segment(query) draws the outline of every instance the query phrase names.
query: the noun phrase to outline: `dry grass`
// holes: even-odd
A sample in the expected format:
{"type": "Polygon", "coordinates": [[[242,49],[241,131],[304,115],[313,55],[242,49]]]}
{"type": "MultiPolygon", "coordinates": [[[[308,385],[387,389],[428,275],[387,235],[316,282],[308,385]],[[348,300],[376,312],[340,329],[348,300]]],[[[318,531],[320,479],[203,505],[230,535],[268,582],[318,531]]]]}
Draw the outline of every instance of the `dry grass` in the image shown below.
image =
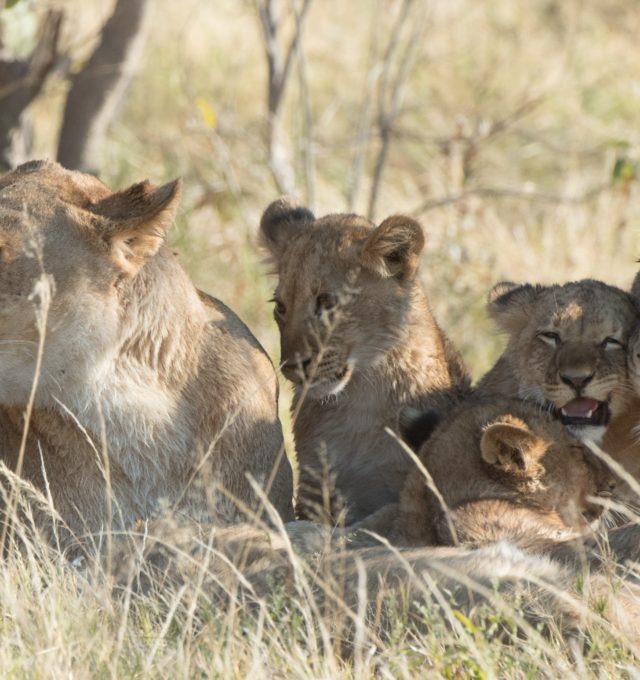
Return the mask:
{"type": "Polygon", "coordinates": [[[635,587],[606,569],[596,580],[569,575],[503,548],[485,550],[486,559],[494,561],[495,578],[467,575],[468,552],[455,560],[434,560],[382,549],[339,554],[338,543],[325,543],[321,535],[305,547],[297,540],[295,550],[284,532],[268,534],[264,529],[200,530],[166,521],[140,527],[128,536],[113,536],[112,570],[85,560],[72,565],[37,541],[22,535],[22,552],[13,551],[0,570],[0,601],[2,605],[0,659],[5,677],[134,677],[138,678],[247,677],[355,678],[466,677],[633,677],[640,655],[635,587]],[[384,586],[379,583],[381,551],[386,564],[393,564],[403,585],[388,577],[384,586]],[[614,612],[616,602],[634,605],[626,612],[614,612]]]}
{"type": "MultiPolygon", "coordinates": [[[[639,5],[621,0],[478,0],[413,0],[402,24],[403,0],[314,0],[307,18],[301,54],[292,71],[282,111],[283,152],[299,193],[320,214],[349,208],[366,214],[384,136],[379,117],[391,115],[387,154],[375,203],[375,220],[399,211],[419,216],[429,237],[421,272],[438,319],[460,348],[477,378],[492,364],[501,347],[482,308],[487,290],[499,279],[547,282],[592,277],[627,287],[637,269],[638,188],[633,169],[638,157],[637,111],[640,98],[639,5]],[[397,50],[391,49],[397,25],[397,50]]],[[[108,577],[79,573],[38,545],[37,556],[12,556],[0,571],[0,666],[5,677],[367,677],[371,676],[514,677],[580,675],[637,677],[637,657],[611,624],[591,623],[582,661],[575,661],[554,633],[546,644],[519,639],[507,646],[496,641],[500,616],[491,605],[478,608],[473,619],[430,610],[428,629],[408,622],[400,607],[390,618],[385,644],[345,660],[336,654],[330,622],[316,615],[312,597],[277,590],[256,608],[214,604],[203,593],[188,604],[185,592],[169,590],[162,599],[148,594],[113,600],[108,577]]],[[[257,16],[250,0],[155,0],[144,62],[99,163],[105,182],[118,186],[147,177],[160,182],[182,174],[186,193],[172,241],[196,282],[235,309],[277,361],[277,334],[267,302],[273,283],[264,276],[254,242],[261,210],[276,196],[266,145],[266,69],[257,16]]],[[[90,47],[105,11],[104,3],[48,0],[68,8],[67,44],[78,65],[90,47]]],[[[54,79],[33,109],[38,155],[52,156],[64,86],[54,79]]],[[[29,42],[29,26],[22,25],[16,41],[29,42]]],[[[294,23],[288,18],[284,36],[290,37],[294,23]]]]}

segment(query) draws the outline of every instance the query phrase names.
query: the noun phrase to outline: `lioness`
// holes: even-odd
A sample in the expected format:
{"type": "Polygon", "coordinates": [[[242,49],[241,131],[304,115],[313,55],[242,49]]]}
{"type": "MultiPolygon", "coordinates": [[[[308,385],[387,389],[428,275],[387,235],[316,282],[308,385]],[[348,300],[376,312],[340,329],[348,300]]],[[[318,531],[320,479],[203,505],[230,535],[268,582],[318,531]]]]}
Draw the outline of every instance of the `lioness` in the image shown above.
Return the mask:
{"type": "Polygon", "coordinates": [[[397,500],[409,463],[400,445],[384,432],[385,427],[397,429],[400,410],[407,407],[444,413],[469,390],[469,377],[461,359],[435,321],[419,281],[418,266],[425,239],[420,224],[408,217],[398,215],[388,218],[377,227],[358,215],[334,214],[318,219],[307,209],[284,197],[268,206],[260,222],[261,237],[274,262],[278,276],[274,315],[280,330],[282,372],[296,386],[292,409],[300,478],[297,494],[297,515],[302,518],[323,517],[336,522],[344,503],[348,525],[397,500]]]}
{"type": "Polygon", "coordinates": [[[196,290],[172,252],[163,243],[179,203],[179,180],[157,187],[146,181],[115,193],[90,175],[67,171],[53,162],[29,162],[0,178],[0,347],[0,459],[52,497],[54,506],[73,532],[93,532],[110,523],[117,527],[149,515],[161,500],[192,516],[203,516],[227,523],[251,511],[257,500],[246,475],[250,472],[285,518],[291,516],[292,480],[290,466],[282,453],[283,439],[277,412],[277,382],[270,360],[245,325],[224,304],[196,290]]]}
{"type": "Polygon", "coordinates": [[[546,286],[525,284],[501,283],[495,286],[489,296],[488,310],[501,329],[509,335],[507,347],[495,366],[486,374],[477,387],[478,395],[496,394],[527,399],[557,413],[563,423],[579,436],[597,440],[601,439],[611,418],[623,412],[630,399],[626,348],[629,337],[639,317],[631,295],[621,290],[595,280],[584,280],[561,285],[546,286]]]}
{"type": "Polygon", "coordinates": [[[614,478],[578,439],[574,438],[560,422],[534,404],[516,399],[495,398],[484,400],[474,398],[455,410],[436,430],[420,451],[419,455],[441,497],[437,496],[426,482],[424,474],[416,467],[409,474],[402,492],[396,533],[400,540],[410,545],[451,545],[457,542],[474,545],[480,545],[506,539],[520,547],[540,549],[544,545],[567,540],[586,529],[588,521],[599,517],[603,507],[589,497],[609,496],[615,485],[614,478]]]}

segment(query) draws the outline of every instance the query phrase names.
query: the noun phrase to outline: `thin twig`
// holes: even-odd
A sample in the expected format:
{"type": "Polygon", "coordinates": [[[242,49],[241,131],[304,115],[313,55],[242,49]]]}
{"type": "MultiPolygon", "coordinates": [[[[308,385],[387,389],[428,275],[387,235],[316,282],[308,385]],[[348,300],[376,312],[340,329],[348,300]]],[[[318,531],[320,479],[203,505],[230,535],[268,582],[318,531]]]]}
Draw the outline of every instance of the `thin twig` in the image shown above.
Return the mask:
{"type": "Polygon", "coordinates": [[[374,99],[373,93],[377,79],[380,73],[380,66],[376,58],[376,51],[380,40],[378,31],[380,24],[378,17],[381,9],[379,0],[372,11],[372,22],[367,61],[367,72],[361,107],[354,146],[354,153],[346,184],[345,195],[347,211],[353,212],[364,171],[367,148],[372,134],[371,119],[374,99]]]}
{"type": "Polygon", "coordinates": [[[298,78],[302,116],[302,134],[299,144],[303,162],[305,186],[305,202],[312,212],[315,210],[315,200],[316,174],[313,138],[313,120],[310,91],[308,80],[305,55],[300,42],[297,47],[298,61],[298,78]]]}
{"type": "Polygon", "coordinates": [[[548,203],[580,205],[588,202],[610,188],[609,183],[595,186],[581,194],[575,195],[560,194],[512,187],[478,187],[448,194],[441,197],[427,200],[414,209],[409,211],[409,215],[416,216],[433,209],[442,207],[460,202],[467,198],[475,196],[495,198],[509,198],[519,200],[536,201],[548,203]]]}
{"type": "Polygon", "coordinates": [[[384,170],[387,160],[395,122],[398,116],[404,93],[406,81],[415,57],[418,46],[421,42],[420,38],[425,28],[425,22],[419,18],[412,17],[410,10],[415,0],[404,0],[402,8],[392,30],[390,39],[383,58],[380,80],[378,103],[378,126],[381,142],[375,162],[367,212],[368,218],[373,220],[384,170]],[[391,70],[401,48],[400,39],[411,18],[414,22],[414,26],[399,58],[399,64],[392,78],[391,70]]]}
{"type": "Polygon", "coordinates": [[[278,191],[282,193],[293,193],[293,169],[287,160],[281,142],[281,108],[294,57],[298,52],[305,22],[312,0],[303,0],[300,10],[296,15],[294,34],[284,54],[279,42],[280,27],[277,8],[277,0],[256,0],[255,5],[260,21],[268,70],[267,89],[267,108],[268,112],[267,131],[267,142],[268,164],[278,191]]]}

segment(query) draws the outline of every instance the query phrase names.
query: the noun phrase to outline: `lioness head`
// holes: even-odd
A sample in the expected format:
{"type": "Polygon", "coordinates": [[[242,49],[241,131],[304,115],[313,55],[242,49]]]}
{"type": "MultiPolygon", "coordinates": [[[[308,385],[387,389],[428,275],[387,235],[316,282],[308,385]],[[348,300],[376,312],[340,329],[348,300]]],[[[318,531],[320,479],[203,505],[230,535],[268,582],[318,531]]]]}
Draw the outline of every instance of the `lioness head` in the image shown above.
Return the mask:
{"type": "Polygon", "coordinates": [[[261,220],[261,238],[276,265],[279,280],[274,297],[274,315],[280,330],[282,370],[286,377],[298,384],[307,383],[312,399],[339,393],[356,373],[376,364],[393,344],[409,309],[420,255],[425,243],[420,225],[413,219],[403,216],[391,216],[376,227],[364,218],[349,214],[336,214],[317,219],[308,209],[298,206],[289,199],[283,198],[269,205],[261,220]]]}
{"type": "Polygon", "coordinates": [[[567,526],[577,527],[598,517],[604,507],[596,501],[597,497],[610,496],[614,485],[614,478],[591,452],[558,423],[551,420],[545,414],[528,418],[528,422],[507,413],[494,419],[483,427],[480,445],[482,459],[486,465],[489,476],[542,509],[558,512],[567,526]]]}
{"type": "Polygon", "coordinates": [[[120,350],[118,338],[124,310],[130,300],[132,287],[139,285],[139,273],[148,259],[158,253],[177,207],[180,187],[178,180],[157,188],[146,181],[115,194],[94,177],[66,170],[54,163],[34,160],[0,177],[0,365],[0,402],[7,404],[25,404],[35,376],[40,342],[43,337],[38,400],[75,382],[81,385],[88,366],[96,370],[103,358],[120,350]]]}
{"type": "Polygon", "coordinates": [[[600,439],[611,417],[622,411],[630,398],[627,365],[627,343],[638,318],[638,313],[630,294],[595,280],[584,280],[563,285],[544,286],[524,284],[500,283],[490,292],[488,310],[501,329],[509,334],[509,343],[505,355],[518,383],[519,397],[534,401],[551,410],[579,436],[600,439]]]}

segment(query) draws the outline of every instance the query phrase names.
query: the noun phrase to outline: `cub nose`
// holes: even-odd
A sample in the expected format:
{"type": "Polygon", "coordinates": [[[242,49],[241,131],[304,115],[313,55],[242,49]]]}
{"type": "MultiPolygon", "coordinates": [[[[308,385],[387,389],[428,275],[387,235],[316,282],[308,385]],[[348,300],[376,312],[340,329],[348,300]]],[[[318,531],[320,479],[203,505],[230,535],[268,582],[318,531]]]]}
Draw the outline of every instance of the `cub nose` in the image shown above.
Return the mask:
{"type": "Polygon", "coordinates": [[[584,371],[565,371],[559,374],[562,382],[578,391],[582,390],[590,383],[594,376],[594,372],[588,373],[584,371]]]}

